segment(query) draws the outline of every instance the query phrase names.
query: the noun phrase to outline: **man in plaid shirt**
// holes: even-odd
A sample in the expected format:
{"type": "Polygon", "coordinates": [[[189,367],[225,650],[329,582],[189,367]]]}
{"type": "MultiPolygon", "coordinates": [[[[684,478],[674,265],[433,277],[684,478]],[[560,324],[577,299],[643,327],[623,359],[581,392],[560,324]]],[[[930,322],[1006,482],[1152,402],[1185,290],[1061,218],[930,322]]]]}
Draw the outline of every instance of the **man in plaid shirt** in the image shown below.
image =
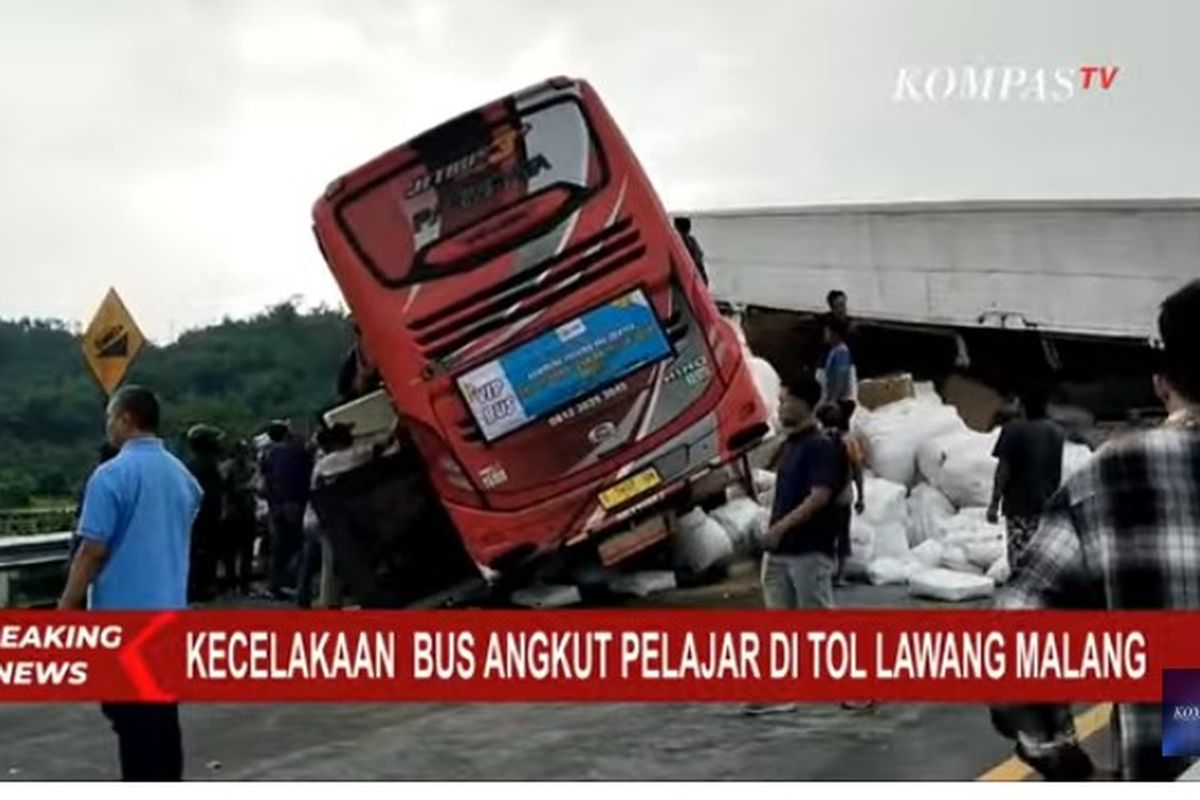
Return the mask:
{"type": "MultiPolygon", "coordinates": [[[[1000,595],[998,606],[1007,609],[1045,608],[1135,610],[1200,608],[1200,359],[1193,350],[1200,341],[1200,281],[1195,281],[1164,301],[1158,321],[1163,348],[1155,386],[1170,415],[1159,429],[1122,438],[1107,445],[1052,498],[1038,530],[1015,569],[1011,585],[1000,595]]],[[[1072,764],[1060,777],[1079,777],[1090,772],[1090,764],[1078,770],[1080,759],[1087,761],[1075,739],[1068,712],[1054,706],[996,709],[1008,718],[998,726],[1018,741],[1018,753],[1032,764],[1072,764]],[[1035,730],[1054,716],[1065,722],[1056,735],[1035,730]]],[[[1120,770],[1125,779],[1170,780],[1188,768],[1187,760],[1161,756],[1161,706],[1132,704],[1118,707],[1113,731],[1120,770]]]]}

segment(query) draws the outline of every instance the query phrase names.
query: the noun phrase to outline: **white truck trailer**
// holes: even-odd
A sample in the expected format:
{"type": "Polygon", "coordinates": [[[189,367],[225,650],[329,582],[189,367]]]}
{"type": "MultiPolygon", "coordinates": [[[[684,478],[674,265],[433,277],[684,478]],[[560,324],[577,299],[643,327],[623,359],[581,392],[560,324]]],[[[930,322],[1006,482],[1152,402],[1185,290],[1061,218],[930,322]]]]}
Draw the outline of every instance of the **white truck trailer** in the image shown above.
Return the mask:
{"type": "Polygon", "coordinates": [[[731,303],[802,312],[823,311],[827,291],[837,287],[847,292],[855,318],[972,328],[1030,328],[1059,333],[1144,339],[1152,334],[1157,306],[1171,291],[1200,276],[1200,199],[1173,200],[1025,201],[847,205],[692,212],[693,231],[704,250],[714,296],[731,303]]]}
{"type": "Polygon", "coordinates": [[[1158,305],[1172,292],[1200,275],[1200,199],[1019,201],[845,205],[690,212],[694,234],[704,251],[714,297],[748,310],[744,324],[752,347],[778,367],[789,361],[813,366],[823,352],[815,315],[826,310],[826,294],[832,289],[845,290],[858,330],[855,356],[861,378],[904,370],[936,381],[956,374],[1009,395],[1034,382],[1055,386],[1058,402],[1082,407],[1099,419],[1119,419],[1156,413],[1157,403],[1150,389],[1148,345],[1155,332],[1158,305]]]}

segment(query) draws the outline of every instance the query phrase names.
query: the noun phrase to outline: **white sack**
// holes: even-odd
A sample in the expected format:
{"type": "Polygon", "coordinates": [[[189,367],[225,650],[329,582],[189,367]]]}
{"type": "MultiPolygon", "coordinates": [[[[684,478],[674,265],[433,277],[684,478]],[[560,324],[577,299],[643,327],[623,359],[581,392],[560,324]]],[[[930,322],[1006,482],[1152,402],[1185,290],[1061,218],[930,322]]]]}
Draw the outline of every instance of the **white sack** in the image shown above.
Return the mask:
{"type": "Polygon", "coordinates": [[[908,398],[886,405],[872,412],[856,413],[854,417],[855,430],[864,437],[867,443],[869,466],[880,477],[908,486],[912,485],[916,476],[916,454],[921,443],[941,435],[965,430],[966,426],[952,406],[934,404],[931,400],[908,398]]]}
{"type": "Polygon", "coordinates": [[[911,559],[899,559],[888,557],[881,557],[873,560],[867,567],[867,575],[869,582],[873,585],[887,585],[904,584],[908,582],[910,575],[921,566],[911,559]]]}
{"type": "Polygon", "coordinates": [[[869,529],[869,534],[865,532],[857,538],[861,540],[871,539],[873,547],[866,560],[883,557],[903,559],[909,552],[907,535],[908,521],[907,493],[904,486],[881,478],[864,477],[865,510],[863,514],[852,514],[851,535],[852,549],[855,539],[855,529],[869,529]]]}
{"type": "Polygon", "coordinates": [[[939,537],[947,544],[962,544],[968,541],[986,540],[996,538],[1004,539],[1006,529],[1002,521],[994,524],[987,521],[987,509],[980,507],[963,508],[940,525],[939,537]]]}
{"type": "Polygon", "coordinates": [[[939,538],[943,525],[957,513],[954,505],[938,490],[929,484],[921,483],[914,488],[908,499],[908,539],[910,546],[916,546],[928,540],[939,538]]]}
{"type": "Polygon", "coordinates": [[[999,435],[999,430],[986,434],[966,430],[931,438],[920,444],[917,457],[919,471],[926,481],[939,490],[957,507],[987,506],[991,498],[997,460],[991,455],[999,435]]]}
{"type": "Polygon", "coordinates": [[[1004,555],[1006,546],[1006,533],[1003,525],[987,523],[986,509],[973,507],[961,511],[941,524],[939,537],[945,547],[942,564],[946,568],[969,573],[981,573],[1004,555]]]}
{"type": "Polygon", "coordinates": [[[933,569],[916,572],[909,578],[909,593],[914,596],[930,598],[950,602],[960,602],[966,600],[991,597],[996,587],[992,580],[984,576],[963,574],[944,569],[933,569]]]}
{"type": "Polygon", "coordinates": [[[931,539],[926,540],[915,547],[911,552],[912,557],[917,563],[926,567],[936,567],[941,563],[945,549],[943,544],[936,539],[931,539]]]}
{"type": "Polygon", "coordinates": [[[849,577],[862,577],[867,575],[868,567],[874,557],[875,543],[877,536],[875,526],[857,517],[852,521],[850,538],[851,542],[850,554],[843,565],[844,573],[849,577]]]}
{"type": "Polygon", "coordinates": [[[940,567],[949,570],[960,573],[978,575],[983,575],[983,570],[968,559],[965,548],[958,543],[944,546],[940,567]]]}
{"type": "Polygon", "coordinates": [[[734,553],[734,544],[722,525],[704,513],[702,509],[697,508],[679,518],[673,539],[674,551],[676,562],[692,572],[699,573],[731,557],[734,553]]]}
{"type": "Polygon", "coordinates": [[[759,539],[766,530],[762,525],[764,518],[762,513],[764,510],[759,504],[748,498],[738,498],[712,512],[711,517],[724,529],[730,540],[734,553],[748,555],[756,551],[759,539]]]}
{"type": "Polygon", "coordinates": [[[676,577],[674,572],[665,570],[655,570],[616,575],[608,583],[608,588],[614,593],[645,597],[676,588],[676,577]]]}

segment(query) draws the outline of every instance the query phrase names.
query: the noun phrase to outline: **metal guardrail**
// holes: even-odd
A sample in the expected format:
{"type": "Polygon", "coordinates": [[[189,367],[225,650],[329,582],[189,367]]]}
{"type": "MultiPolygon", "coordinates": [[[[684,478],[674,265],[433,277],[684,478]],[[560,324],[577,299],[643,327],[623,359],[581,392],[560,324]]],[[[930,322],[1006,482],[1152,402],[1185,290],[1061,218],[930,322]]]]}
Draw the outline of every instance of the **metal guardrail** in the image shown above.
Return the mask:
{"type": "Polygon", "coordinates": [[[0,609],[17,606],[39,605],[51,599],[44,593],[48,568],[52,571],[48,574],[53,577],[53,565],[65,564],[70,552],[70,547],[73,534],[69,530],[50,533],[0,537],[0,609]]]}
{"type": "Polygon", "coordinates": [[[0,537],[0,572],[24,567],[63,562],[67,559],[70,551],[70,544],[73,534],[69,530],[51,533],[0,537]]]}

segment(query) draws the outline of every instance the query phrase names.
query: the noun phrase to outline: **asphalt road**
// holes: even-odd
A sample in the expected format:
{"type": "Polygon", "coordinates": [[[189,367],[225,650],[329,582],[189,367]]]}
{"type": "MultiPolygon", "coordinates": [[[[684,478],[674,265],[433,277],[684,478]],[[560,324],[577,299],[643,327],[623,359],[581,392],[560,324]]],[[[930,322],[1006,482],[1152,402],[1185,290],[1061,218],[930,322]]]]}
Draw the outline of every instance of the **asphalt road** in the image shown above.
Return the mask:
{"type": "MultiPolygon", "coordinates": [[[[610,779],[700,780],[893,779],[971,780],[1004,763],[1011,751],[992,731],[985,710],[976,706],[894,704],[859,713],[828,705],[807,705],[792,713],[751,718],[726,705],[501,704],[497,705],[340,704],[336,705],[192,705],[182,709],[188,779],[296,779],[300,780],[431,779],[610,779]]],[[[0,777],[11,779],[107,779],[116,776],[115,741],[97,707],[74,705],[0,705],[0,777]]],[[[637,603],[651,606],[748,607],[759,602],[753,573],[744,571],[721,585],[673,592],[637,603]]],[[[840,606],[910,605],[902,589],[857,586],[839,592],[840,606]]],[[[1000,774],[1019,777],[1011,768],[1000,774]]]]}

